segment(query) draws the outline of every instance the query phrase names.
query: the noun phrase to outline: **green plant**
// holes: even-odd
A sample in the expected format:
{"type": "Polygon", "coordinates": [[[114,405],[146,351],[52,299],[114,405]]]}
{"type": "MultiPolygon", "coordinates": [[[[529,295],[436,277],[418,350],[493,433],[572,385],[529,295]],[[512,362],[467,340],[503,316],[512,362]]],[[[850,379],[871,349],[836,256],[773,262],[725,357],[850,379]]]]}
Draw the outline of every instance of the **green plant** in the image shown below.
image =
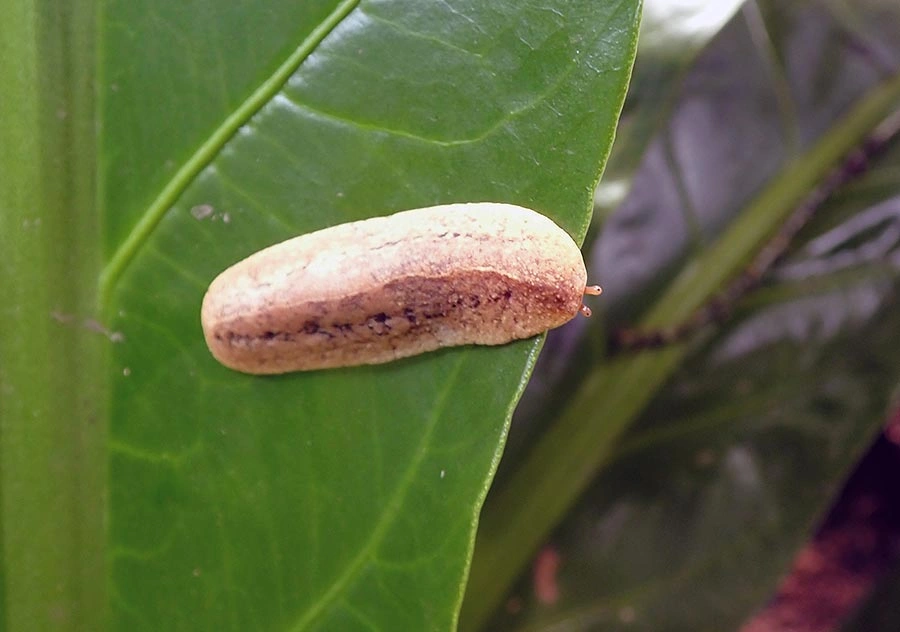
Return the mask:
{"type": "MultiPolygon", "coordinates": [[[[0,25],[0,315],[0,630],[355,630],[544,630],[734,630],[765,602],[895,404],[900,363],[897,314],[898,147],[890,125],[900,102],[895,0],[698,3],[675,14],[648,0],[635,70],[621,122],[618,115],[630,75],[641,3],[636,0],[531,2],[112,2],[59,4],[34,0],[9,6],[0,25]],[[592,281],[606,286],[594,315],[543,339],[494,348],[451,349],[387,365],[262,378],[234,374],[213,362],[200,336],[199,305],[208,281],[223,268],[263,246],[322,226],[429,204],[473,200],[513,201],[547,213],[584,243],[592,281]],[[611,350],[610,342],[648,335],[659,345],[611,350]],[[737,279],[749,279],[757,289],[715,301],[737,279]],[[783,253],[774,266],[755,267],[774,242],[783,253]],[[786,230],[804,207],[813,212],[800,231],[786,230]],[[617,139],[599,188],[594,189],[617,127],[617,139]],[[865,149],[864,167],[850,158],[865,149]]],[[[891,631],[898,575],[893,573],[847,630],[891,631]]]]}

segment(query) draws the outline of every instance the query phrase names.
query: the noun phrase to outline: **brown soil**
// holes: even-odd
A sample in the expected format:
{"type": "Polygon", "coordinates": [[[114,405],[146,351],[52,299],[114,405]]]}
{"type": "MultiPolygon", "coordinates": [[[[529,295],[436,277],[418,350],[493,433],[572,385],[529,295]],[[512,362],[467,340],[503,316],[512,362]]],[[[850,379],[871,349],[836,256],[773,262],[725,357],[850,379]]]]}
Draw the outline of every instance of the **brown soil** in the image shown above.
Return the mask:
{"type": "Polygon", "coordinates": [[[741,628],[740,632],[836,632],[841,625],[861,604],[877,583],[900,559],[900,470],[900,411],[897,412],[885,430],[862,459],[846,484],[838,500],[812,541],[799,552],[788,575],[781,583],[771,602],[741,628]]]}

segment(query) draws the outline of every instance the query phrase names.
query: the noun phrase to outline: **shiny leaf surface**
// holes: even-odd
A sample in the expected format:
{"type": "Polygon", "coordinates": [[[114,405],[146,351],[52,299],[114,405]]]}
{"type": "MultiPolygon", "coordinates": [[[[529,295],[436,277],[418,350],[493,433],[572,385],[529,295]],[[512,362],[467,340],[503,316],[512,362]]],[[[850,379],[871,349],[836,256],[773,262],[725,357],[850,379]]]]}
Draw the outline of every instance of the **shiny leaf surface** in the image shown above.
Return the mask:
{"type": "Polygon", "coordinates": [[[637,2],[493,3],[325,2],[311,3],[237,3],[196,14],[179,3],[109,3],[103,15],[104,200],[107,209],[109,262],[101,277],[101,288],[116,340],[111,413],[109,514],[114,622],[118,629],[452,630],[471,551],[476,516],[502,447],[508,420],[541,341],[531,340],[498,348],[451,349],[386,365],[264,378],[236,374],[214,363],[198,328],[200,302],[208,282],[227,265],[268,244],[332,224],[436,203],[486,200],[516,203],[543,211],[580,240],[588,224],[591,192],[606,157],[629,73],[637,22],[637,2]]]}

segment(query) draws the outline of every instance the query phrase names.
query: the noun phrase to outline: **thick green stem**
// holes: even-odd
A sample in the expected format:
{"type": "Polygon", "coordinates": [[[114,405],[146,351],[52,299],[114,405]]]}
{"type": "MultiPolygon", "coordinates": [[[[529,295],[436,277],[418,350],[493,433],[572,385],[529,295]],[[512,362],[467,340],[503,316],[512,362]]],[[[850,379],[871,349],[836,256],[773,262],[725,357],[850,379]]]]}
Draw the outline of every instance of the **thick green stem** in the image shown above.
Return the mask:
{"type": "Polygon", "coordinates": [[[105,426],[105,347],[111,343],[97,320],[96,281],[100,266],[99,231],[94,186],[94,8],[91,2],[62,3],[34,0],[8,3],[0,27],[0,72],[5,98],[0,99],[0,320],[3,324],[0,336],[0,630],[102,630],[106,614],[104,552],[105,426]]]}

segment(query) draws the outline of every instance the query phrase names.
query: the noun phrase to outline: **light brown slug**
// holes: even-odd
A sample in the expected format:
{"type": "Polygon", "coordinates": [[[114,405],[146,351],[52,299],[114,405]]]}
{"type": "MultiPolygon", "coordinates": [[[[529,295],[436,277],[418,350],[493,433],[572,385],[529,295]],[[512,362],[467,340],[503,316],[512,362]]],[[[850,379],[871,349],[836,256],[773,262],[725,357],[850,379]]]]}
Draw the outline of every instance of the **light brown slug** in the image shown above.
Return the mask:
{"type": "Polygon", "coordinates": [[[527,208],[498,203],[470,203],[429,207],[330,227],[268,247],[233,265],[213,280],[202,302],[201,322],[207,344],[214,357],[225,366],[245,373],[270,374],[387,362],[444,347],[468,344],[496,345],[533,336],[571,320],[577,313],[591,314],[582,303],[583,294],[600,294],[599,286],[586,287],[586,271],[580,250],[570,236],[550,219],[527,208]]]}

